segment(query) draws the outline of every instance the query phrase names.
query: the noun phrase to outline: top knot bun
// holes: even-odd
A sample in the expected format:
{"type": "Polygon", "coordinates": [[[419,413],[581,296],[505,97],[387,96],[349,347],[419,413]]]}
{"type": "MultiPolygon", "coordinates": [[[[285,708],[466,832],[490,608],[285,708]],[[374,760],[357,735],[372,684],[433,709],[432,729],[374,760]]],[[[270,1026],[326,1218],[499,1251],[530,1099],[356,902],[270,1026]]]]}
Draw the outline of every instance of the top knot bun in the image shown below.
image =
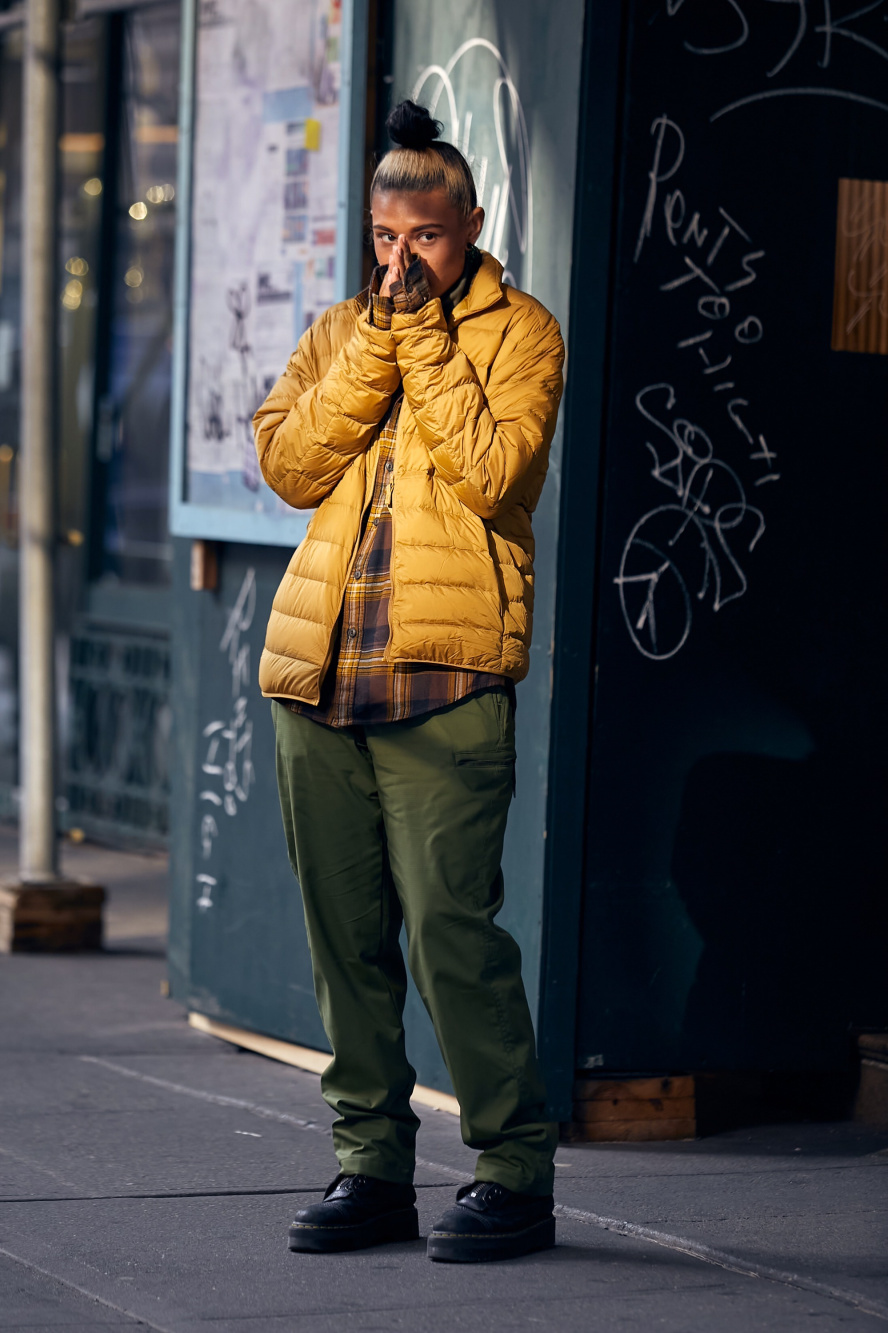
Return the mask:
{"type": "Polygon", "coordinates": [[[426,108],[417,105],[409,100],[404,100],[391,111],[386,120],[386,127],[393,142],[400,147],[416,150],[425,150],[441,135],[443,129],[442,123],[432,118],[426,108]]]}
{"type": "Polygon", "coordinates": [[[442,191],[449,202],[463,218],[468,218],[477,206],[477,196],[471,168],[465,157],[454,145],[439,139],[443,126],[431,117],[427,109],[405,99],[391,111],[386,120],[386,126],[395,147],[384,154],[373,175],[370,191],[371,202],[378,193],[411,194],[425,194],[442,191]]]}

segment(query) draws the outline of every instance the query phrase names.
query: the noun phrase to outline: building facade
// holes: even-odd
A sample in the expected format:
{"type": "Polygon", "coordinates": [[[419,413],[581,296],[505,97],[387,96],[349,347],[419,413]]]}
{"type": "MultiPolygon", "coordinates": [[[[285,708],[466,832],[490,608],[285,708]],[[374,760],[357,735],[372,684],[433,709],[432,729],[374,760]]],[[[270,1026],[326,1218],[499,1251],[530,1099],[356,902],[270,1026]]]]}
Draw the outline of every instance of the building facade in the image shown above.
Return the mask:
{"type": "MultiPolygon", "coordinates": [[[[297,894],[280,833],[270,719],[254,679],[269,606],[302,522],[269,506],[251,464],[248,418],[306,322],[361,273],[361,198],[388,104],[407,94],[428,102],[472,161],[488,216],[482,243],[561,320],[568,348],[567,387],[547,485],[537,515],[537,614],[530,675],[518,690],[519,781],[506,849],[507,924],[519,940],[555,1115],[569,1120],[574,1075],[722,1070],[848,1071],[857,1032],[885,1026],[884,749],[877,580],[885,558],[880,506],[888,336],[888,173],[883,18],[874,7],[667,4],[665,0],[563,0],[555,17],[535,0],[462,0],[443,8],[398,1],[255,3],[248,12],[221,0],[113,6],[83,2],[65,28],[59,210],[59,661],[65,745],[65,821],[100,836],[170,844],[172,861],[172,990],[197,1013],[306,1046],[323,1048],[297,894]]],[[[15,499],[21,27],[0,25],[0,238],[0,780],[9,810],[15,785],[15,499]]],[[[411,1056],[423,1084],[449,1086],[416,992],[408,1005],[411,1056]]]]}

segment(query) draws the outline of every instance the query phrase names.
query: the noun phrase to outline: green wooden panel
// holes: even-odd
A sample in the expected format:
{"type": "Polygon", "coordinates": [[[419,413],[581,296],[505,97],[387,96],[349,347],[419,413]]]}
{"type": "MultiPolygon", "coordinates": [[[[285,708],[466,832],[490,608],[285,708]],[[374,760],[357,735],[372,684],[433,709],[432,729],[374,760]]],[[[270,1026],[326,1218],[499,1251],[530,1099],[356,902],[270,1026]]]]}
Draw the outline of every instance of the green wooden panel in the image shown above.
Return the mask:
{"type": "Polygon", "coordinates": [[[615,181],[618,158],[617,113],[621,85],[621,13],[612,0],[587,0],[580,100],[568,361],[569,368],[562,411],[564,435],[555,618],[544,904],[538,1035],[553,1117],[564,1122],[572,1117],[584,855],[595,582],[592,572],[598,537],[602,435],[607,386],[609,310],[615,181]]]}
{"type": "MultiPolygon", "coordinates": [[[[533,294],[554,312],[568,335],[574,186],[584,5],[580,0],[561,0],[556,24],[540,0],[453,0],[446,5],[418,5],[409,0],[395,0],[391,100],[414,95],[444,123],[444,137],[456,142],[471,160],[481,203],[489,215],[479,243],[503,261],[509,280],[533,294]]],[[[562,432],[560,427],[553,445],[550,475],[533,522],[537,545],[535,624],[529,677],[518,687],[517,737],[518,757],[517,794],[510,817],[504,861],[507,893],[502,922],[516,936],[523,953],[525,982],[534,1014],[538,1014],[547,808],[556,555],[558,542],[562,432]]],[[[447,1086],[447,1077],[429,1024],[415,991],[411,991],[407,1012],[410,1057],[436,1086],[447,1086]]]]}
{"type": "MultiPolygon", "coordinates": [[[[274,779],[273,742],[267,706],[260,701],[254,677],[268,611],[286,562],[285,552],[223,545],[218,593],[192,593],[187,585],[186,544],[177,544],[174,679],[176,703],[173,833],[174,899],[171,963],[175,992],[198,1008],[237,1024],[308,1045],[324,1046],[311,986],[298,891],[287,864],[274,779]],[[233,705],[242,696],[252,728],[252,776],[247,800],[225,790],[220,774],[204,774],[203,765],[218,767],[219,749],[210,754],[213,739],[224,730],[244,733],[233,705]],[[238,633],[238,646],[251,656],[235,690],[226,634],[250,569],[254,576],[255,606],[249,626],[238,633]],[[223,799],[220,807],[199,795],[212,789],[223,799]],[[225,796],[233,799],[235,814],[226,813],[225,796]],[[205,735],[217,721],[226,725],[205,735]]],[[[508,269],[555,313],[567,330],[574,173],[583,6],[580,0],[562,4],[558,25],[541,23],[541,4],[463,0],[446,8],[394,4],[392,94],[410,94],[423,70],[448,64],[466,41],[477,43],[450,76],[465,136],[487,156],[488,203],[497,184],[496,226],[488,241],[508,250],[508,269]],[[525,184],[510,194],[495,135],[494,94],[504,118],[506,160],[525,184]]],[[[506,854],[508,905],[502,917],[521,943],[532,1008],[537,1009],[543,894],[555,568],[558,528],[561,433],[553,449],[552,473],[534,522],[538,545],[536,626],[530,677],[518,689],[519,774],[506,854]]],[[[422,1083],[446,1089],[450,1087],[427,1019],[414,990],[407,1011],[409,1051],[422,1083]]]]}
{"type": "Polygon", "coordinates": [[[225,548],[217,592],[193,592],[188,585],[187,542],[177,542],[173,674],[175,764],[172,808],[173,894],[170,954],[174,993],[196,1010],[247,1028],[324,1050],[325,1040],[315,1004],[299,892],[287,859],[276,786],[270,703],[262,698],[255,678],[271,601],[288,560],[285,551],[234,545],[225,548]]]}

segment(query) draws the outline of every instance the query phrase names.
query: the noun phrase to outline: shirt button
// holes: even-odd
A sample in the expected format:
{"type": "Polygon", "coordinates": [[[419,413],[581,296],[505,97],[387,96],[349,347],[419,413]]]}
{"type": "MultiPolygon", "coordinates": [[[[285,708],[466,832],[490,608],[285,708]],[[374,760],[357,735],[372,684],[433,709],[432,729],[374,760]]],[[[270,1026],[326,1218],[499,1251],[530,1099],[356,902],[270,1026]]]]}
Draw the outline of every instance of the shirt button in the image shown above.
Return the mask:
{"type": "Polygon", "coordinates": [[[360,579],[362,575],[362,569],[360,566],[356,566],[353,572],[355,579],[360,579]]]}
{"type": "Polygon", "coordinates": [[[350,640],[354,640],[357,636],[357,630],[352,627],[347,630],[347,638],[350,640]]]}
{"type": "Polygon", "coordinates": [[[389,473],[393,472],[393,463],[391,460],[387,460],[385,464],[385,471],[389,473]]]}

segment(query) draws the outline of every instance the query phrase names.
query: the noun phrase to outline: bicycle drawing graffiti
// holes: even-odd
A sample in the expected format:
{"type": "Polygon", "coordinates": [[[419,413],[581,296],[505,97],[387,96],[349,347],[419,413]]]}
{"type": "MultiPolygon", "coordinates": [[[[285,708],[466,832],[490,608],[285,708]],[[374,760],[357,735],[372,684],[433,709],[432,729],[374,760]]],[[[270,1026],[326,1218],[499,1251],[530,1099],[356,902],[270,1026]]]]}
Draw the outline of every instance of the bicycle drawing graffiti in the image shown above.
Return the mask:
{"type": "Polygon", "coordinates": [[[668,353],[679,353],[694,380],[682,390],[686,400],[693,396],[695,417],[717,423],[709,431],[679,412],[679,395],[670,378],[646,385],[635,395],[635,408],[646,424],[644,444],[652,459],[651,478],[672,493],[668,501],[651,507],[634,525],[624,545],[615,582],[626,627],[636,649],[652,660],[667,660],[683,649],[691,632],[694,604],[708,604],[715,613],[744,595],[749,587],[744,563],[765,532],[765,513],[747,499],[747,489],[779,482],[778,455],[755,420],[755,407],[740,387],[748,359],[765,338],[765,327],[753,303],[765,249],[758,245],[742,222],[720,205],[704,217],[677,182],[688,146],[682,127],[663,114],[650,125],[653,144],[644,208],[634,247],[634,265],[648,255],[648,243],[659,240],[658,254],[669,266],[656,280],[657,292],[673,303],[678,335],[668,353]]]}

